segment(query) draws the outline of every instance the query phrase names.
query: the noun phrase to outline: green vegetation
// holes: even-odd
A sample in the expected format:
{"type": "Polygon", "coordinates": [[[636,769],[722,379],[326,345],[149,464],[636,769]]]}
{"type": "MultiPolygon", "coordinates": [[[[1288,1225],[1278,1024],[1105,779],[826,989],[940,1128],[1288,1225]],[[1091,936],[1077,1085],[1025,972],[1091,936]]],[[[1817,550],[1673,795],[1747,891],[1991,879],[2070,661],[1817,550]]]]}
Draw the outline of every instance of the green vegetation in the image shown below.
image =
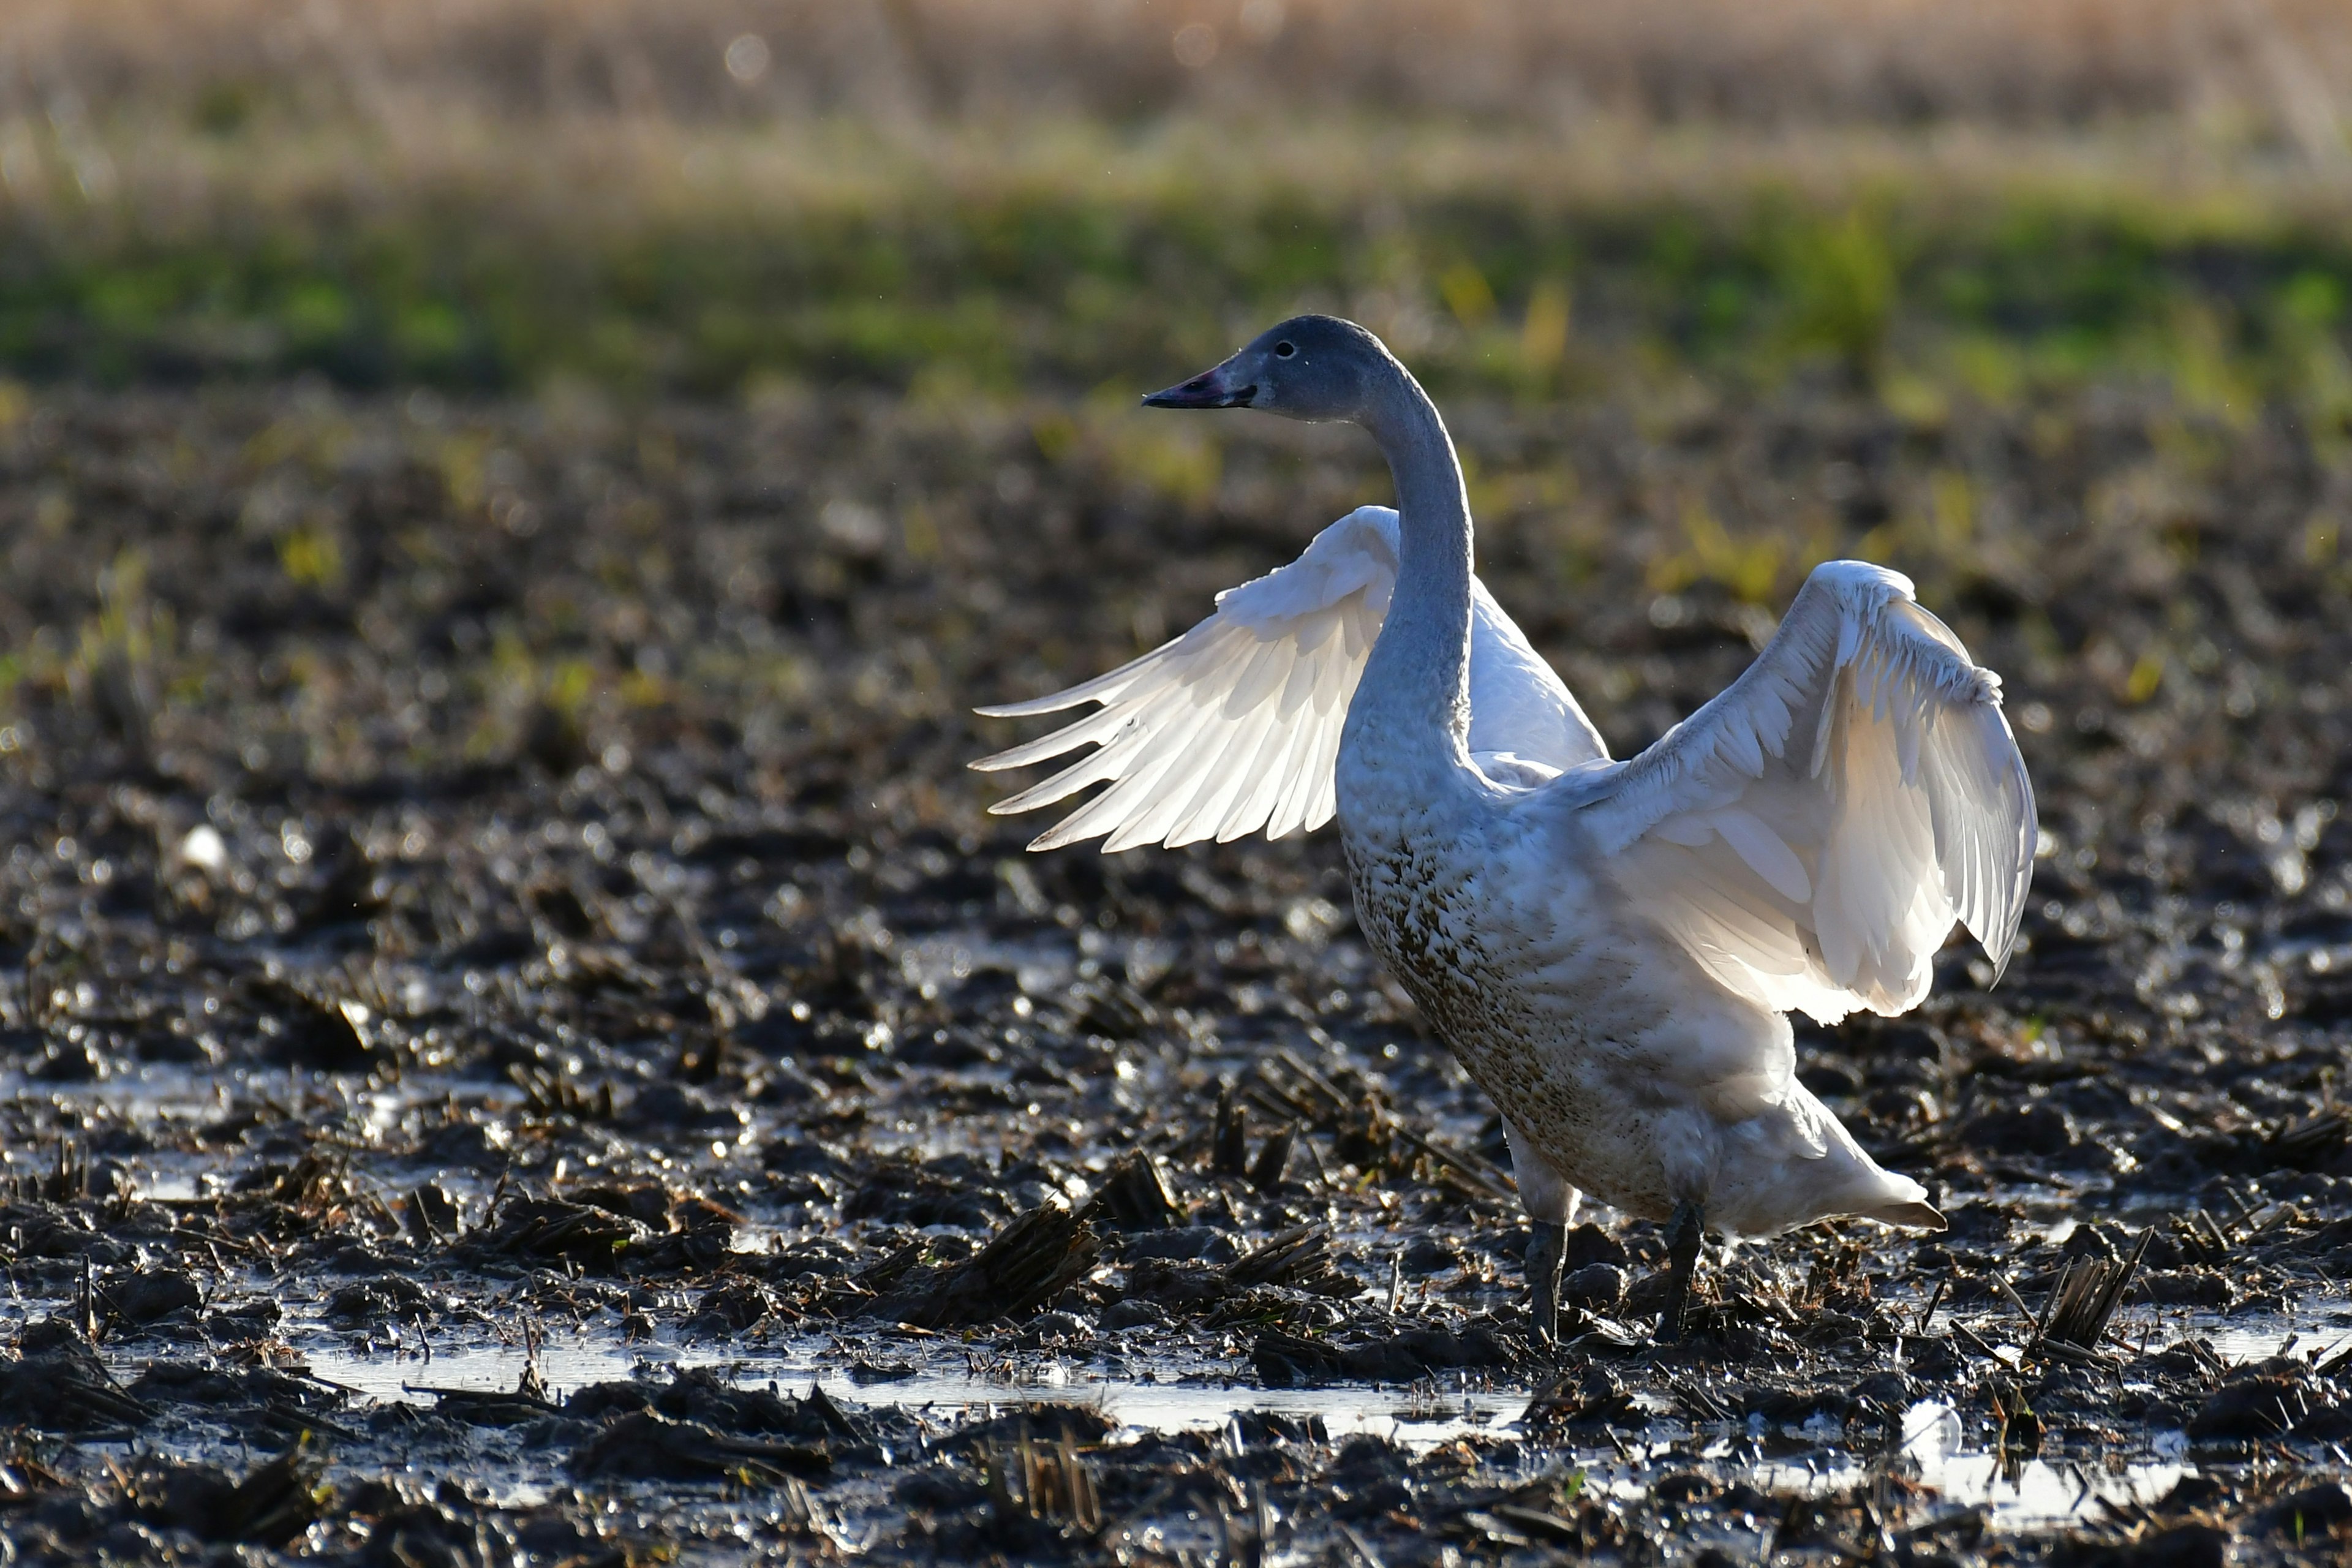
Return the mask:
{"type": "Polygon", "coordinates": [[[2210,176],[2182,190],[2155,177],[2162,160],[2118,154],[2062,177],[2036,140],[1960,166],[1885,136],[1759,151],[1723,133],[1646,147],[1634,169],[1524,135],[1293,127],[1264,160],[1249,136],[1181,126],[1128,139],[1102,127],[1034,128],[992,150],[970,135],[910,149],[851,127],[688,132],[567,150],[549,127],[406,159],[319,132],[281,142],[215,114],[201,133],[121,131],[113,193],[0,204],[0,365],[22,378],[123,381],[316,372],[345,384],[525,391],[569,376],[647,392],[730,395],[772,381],[871,384],[948,395],[1118,386],[1220,353],[1255,323],[1297,308],[1346,310],[1388,332],[1441,389],[1550,400],[1696,374],[1735,387],[1819,373],[1872,387],[1902,410],[1964,395],[1998,404],[2101,377],[2154,378],[2189,405],[2242,420],[2267,400],[2332,424],[2352,407],[2343,335],[2352,218],[2295,184],[2210,176]]]}

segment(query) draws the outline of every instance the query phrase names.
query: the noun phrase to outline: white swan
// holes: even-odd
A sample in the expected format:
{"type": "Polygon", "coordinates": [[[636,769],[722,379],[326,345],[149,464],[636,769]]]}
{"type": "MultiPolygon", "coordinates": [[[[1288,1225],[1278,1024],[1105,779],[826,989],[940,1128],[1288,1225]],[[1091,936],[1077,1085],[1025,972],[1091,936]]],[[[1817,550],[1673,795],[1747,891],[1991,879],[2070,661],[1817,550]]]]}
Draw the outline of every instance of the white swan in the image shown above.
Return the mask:
{"type": "Polygon", "coordinates": [[[2031,784],[2000,705],[2000,685],[1891,571],[1854,561],[1813,571],[1769,644],[1735,684],[1634,759],[1615,763],[1575,700],[1472,574],[1472,530],[1457,458],[1435,406],[1369,331],[1327,317],[1280,323],[1213,371],[1143,401],[1160,408],[1258,408],[1305,420],[1352,420],[1375,437],[1391,468],[1401,510],[1364,507],[1324,530],[1295,563],[1220,595],[1214,615],[1148,656],[1057,695],[981,711],[1011,718],[1101,705],[1063,730],[971,764],[1003,770],[1097,746],[1065,771],[991,809],[1024,812],[1101,783],[1109,786],[1034,842],[1034,850],[1105,836],[1107,850],[1311,829],[1338,815],[1362,932],[1502,1114],[1534,1236],[1528,1252],[1536,1334],[1551,1334],[1562,1238],[1581,1191],[1634,1215],[1674,1221],[1664,1338],[1677,1338],[1703,1229],[1758,1237],[1840,1214],[1941,1229],[1919,1184],[1880,1168],[1797,1078],[1789,1010],[1831,1023],[1858,1009],[1897,1015],[1920,1002],[1956,918],[2000,964],[2012,943],[2031,869],[2036,824],[2031,784]]]}

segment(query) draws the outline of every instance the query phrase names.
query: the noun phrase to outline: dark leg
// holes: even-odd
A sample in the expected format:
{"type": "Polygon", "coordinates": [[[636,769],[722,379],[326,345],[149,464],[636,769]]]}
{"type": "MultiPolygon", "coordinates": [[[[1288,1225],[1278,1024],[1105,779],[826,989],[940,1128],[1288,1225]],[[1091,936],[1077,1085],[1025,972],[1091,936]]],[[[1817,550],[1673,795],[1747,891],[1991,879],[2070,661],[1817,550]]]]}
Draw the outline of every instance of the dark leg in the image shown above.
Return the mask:
{"type": "Polygon", "coordinates": [[[1526,1268],[1531,1297],[1530,1337],[1536,1344],[1549,1346],[1554,1342],[1558,1315],[1558,1289],[1563,1258],[1566,1226],[1536,1219],[1526,1255],[1526,1268]]]}
{"type": "Polygon", "coordinates": [[[1677,1342],[1683,1338],[1685,1315],[1695,1269],[1701,1248],[1703,1223],[1701,1205],[1695,1200],[1685,1200],[1676,1206],[1669,1236],[1669,1268],[1667,1300],[1659,1321],[1658,1338],[1661,1342],[1677,1342]]]}

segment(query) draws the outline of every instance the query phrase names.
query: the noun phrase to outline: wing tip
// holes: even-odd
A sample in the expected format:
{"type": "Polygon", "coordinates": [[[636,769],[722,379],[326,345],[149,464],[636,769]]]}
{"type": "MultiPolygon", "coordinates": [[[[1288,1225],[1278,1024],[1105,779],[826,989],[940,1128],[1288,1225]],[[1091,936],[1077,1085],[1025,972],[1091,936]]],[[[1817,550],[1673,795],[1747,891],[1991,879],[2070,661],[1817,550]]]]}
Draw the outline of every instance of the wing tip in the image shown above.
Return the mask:
{"type": "Polygon", "coordinates": [[[1104,709],[1045,736],[967,762],[973,772],[992,773],[1026,766],[1092,743],[1099,747],[1044,783],[985,808],[991,816],[1011,816],[1061,801],[1091,783],[1117,782],[1026,846],[1037,853],[1106,836],[1105,855],[1154,845],[1170,848],[1209,838],[1227,843],[1265,830],[1269,839],[1317,829],[1332,816],[1331,762],[1358,674],[1381,626],[1396,569],[1393,509],[1371,505],[1355,509],[1318,534],[1296,561],[1218,595],[1218,611],[1159,647],[1108,673],[1049,695],[972,708],[981,719],[1023,719],[1057,713],[1093,702],[1104,709]],[[1262,778],[1254,770],[1274,762],[1305,770],[1298,779],[1262,778]],[[1268,744],[1269,725],[1297,730],[1297,744],[1268,744]],[[1301,677],[1301,700],[1270,710],[1301,677]],[[1293,642],[1286,659],[1265,646],[1285,637],[1293,642]],[[1236,700],[1246,700],[1246,714],[1229,711],[1236,700]]]}
{"type": "Polygon", "coordinates": [[[1916,584],[1905,574],[1877,563],[1847,558],[1839,558],[1820,563],[1806,574],[1806,584],[1820,583],[1826,588],[1857,585],[1889,588],[1903,599],[1916,601],[1916,584]]]}
{"type": "Polygon", "coordinates": [[[971,710],[977,716],[993,719],[1013,719],[1040,716],[1064,710],[1089,699],[1083,698],[1065,701],[1067,693],[1058,692],[1038,698],[1018,702],[973,707],[971,710]]]}

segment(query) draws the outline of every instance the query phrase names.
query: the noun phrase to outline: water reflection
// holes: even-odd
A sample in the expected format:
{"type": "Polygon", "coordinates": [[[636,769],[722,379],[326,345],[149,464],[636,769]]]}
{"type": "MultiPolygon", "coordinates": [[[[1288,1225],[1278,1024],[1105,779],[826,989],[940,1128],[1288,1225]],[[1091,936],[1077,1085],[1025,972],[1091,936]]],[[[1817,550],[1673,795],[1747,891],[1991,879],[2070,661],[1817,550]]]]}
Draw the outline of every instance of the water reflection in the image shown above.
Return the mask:
{"type": "MultiPolygon", "coordinates": [[[[1245,1412],[1266,1413],[1317,1425],[1333,1440],[1367,1433],[1415,1448],[1430,1448],[1466,1436],[1514,1438],[1529,1392],[1523,1389],[1339,1388],[1276,1390],[1211,1383],[1095,1379],[1053,1363],[1014,1380],[927,1371],[891,1383],[861,1383],[819,1361],[817,1348],[769,1359],[593,1342],[543,1345],[536,1357],[539,1373],[556,1396],[592,1383],[699,1366],[742,1384],[773,1384],[786,1392],[814,1385],[837,1401],[930,1413],[943,1420],[987,1415],[1034,1402],[1086,1405],[1135,1432],[1214,1431],[1245,1412]]],[[[1897,1462],[1952,1506],[1981,1506],[2000,1524],[2013,1526],[2071,1520],[2101,1502],[2146,1504],[2158,1500],[2190,1470],[2177,1442],[2120,1467],[2035,1458],[2020,1462],[1969,1445],[1959,1412],[1940,1401],[1921,1401],[1903,1415],[1897,1462]]],[[[486,1392],[513,1390],[527,1363],[523,1351],[499,1346],[440,1350],[430,1359],[357,1354],[339,1346],[311,1352],[313,1373],[379,1402],[425,1404],[442,1389],[486,1392]]],[[[1824,1446],[1797,1458],[1740,1459],[1733,1442],[1718,1441],[1703,1455],[1772,1494],[1824,1495],[1866,1483],[1876,1465],[1836,1447],[1842,1433],[1823,1430],[1824,1446]]],[[[1626,1497],[1643,1492],[1667,1445],[1630,1445],[1615,1455],[1586,1456],[1593,1489],[1626,1497]]]]}

